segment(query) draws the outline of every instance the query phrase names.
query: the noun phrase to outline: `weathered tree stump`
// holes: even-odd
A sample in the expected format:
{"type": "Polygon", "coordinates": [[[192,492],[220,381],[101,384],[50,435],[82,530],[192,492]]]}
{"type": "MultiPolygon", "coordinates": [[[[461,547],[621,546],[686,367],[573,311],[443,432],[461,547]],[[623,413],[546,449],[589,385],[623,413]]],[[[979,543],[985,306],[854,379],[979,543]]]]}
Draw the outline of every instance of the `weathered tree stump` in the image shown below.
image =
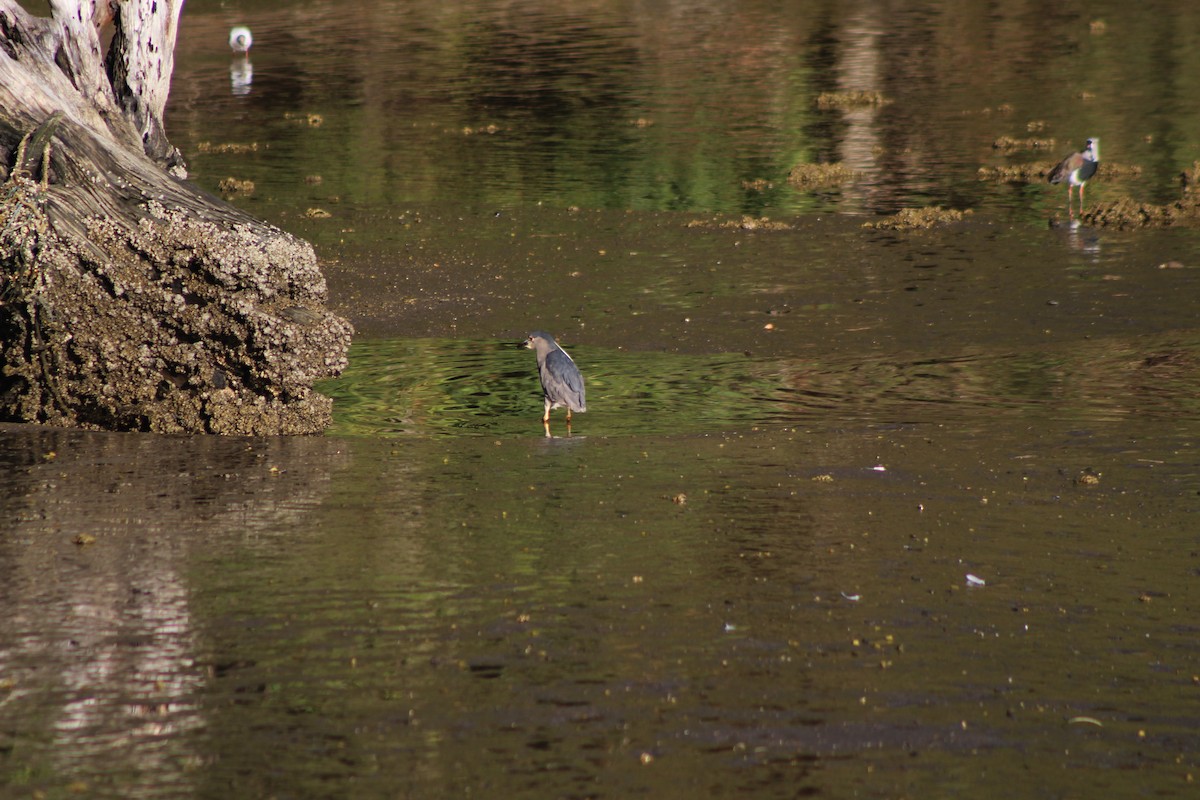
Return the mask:
{"type": "Polygon", "coordinates": [[[2,419],[104,429],[239,434],[313,433],[330,424],[331,401],[313,390],[314,383],[343,369],[352,331],[348,322],[325,309],[326,286],[312,246],[181,180],[183,161],[163,134],[161,121],[181,0],[132,0],[115,4],[114,33],[107,56],[102,59],[99,32],[110,4],[101,0],[53,0],[54,19],[33,17],[10,0],[0,0],[0,335],[0,415],[2,419]]]}

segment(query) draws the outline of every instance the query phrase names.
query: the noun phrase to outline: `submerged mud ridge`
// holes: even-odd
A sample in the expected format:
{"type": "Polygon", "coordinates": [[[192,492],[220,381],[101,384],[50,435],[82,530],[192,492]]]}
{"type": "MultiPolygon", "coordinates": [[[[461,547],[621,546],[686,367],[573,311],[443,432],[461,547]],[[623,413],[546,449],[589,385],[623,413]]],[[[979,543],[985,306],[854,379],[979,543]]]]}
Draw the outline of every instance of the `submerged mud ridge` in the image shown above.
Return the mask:
{"type": "MultiPolygon", "coordinates": [[[[1032,183],[1044,181],[1058,162],[1054,161],[1039,161],[992,167],[978,167],[977,176],[979,180],[1000,183],[1032,183]]],[[[1100,180],[1125,179],[1141,175],[1142,167],[1135,165],[1128,165],[1110,162],[1101,162],[1096,178],[1100,180]]]]}
{"type": "Polygon", "coordinates": [[[880,220],[863,223],[862,227],[866,229],[904,231],[925,230],[941,225],[961,221],[973,211],[966,210],[949,209],[937,206],[918,208],[906,208],[895,214],[880,220]]]}
{"type": "Polygon", "coordinates": [[[855,178],[856,172],[841,162],[832,163],[798,164],[792,168],[788,175],[788,183],[799,189],[811,189],[837,185],[846,182],[855,178]]]}
{"type": "Polygon", "coordinates": [[[1127,197],[1122,197],[1115,201],[1099,204],[1085,211],[1081,216],[1083,223],[1096,227],[1107,227],[1125,230],[1145,228],[1160,228],[1181,226],[1192,227],[1200,226],[1200,204],[1190,197],[1165,205],[1141,203],[1127,197]]]}
{"type": "Polygon", "coordinates": [[[1090,208],[1081,215],[1084,222],[1097,227],[1110,227],[1120,229],[1163,228],[1170,227],[1200,227],[1200,194],[1190,188],[1196,184],[1196,177],[1200,170],[1200,162],[1196,162],[1191,169],[1180,176],[1185,191],[1180,199],[1164,205],[1142,203],[1127,197],[1121,197],[1114,201],[1099,204],[1090,208]]]}
{"type": "Polygon", "coordinates": [[[311,390],[314,383],[343,370],[352,330],[348,322],[325,309],[326,286],[310,244],[261,223],[200,215],[145,199],[135,207],[141,218],[137,224],[96,215],[80,219],[55,206],[54,191],[16,174],[4,184],[0,220],[0,330],[4,367],[0,377],[0,418],[64,426],[171,433],[274,434],[321,432],[331,421],[331,400],[311,390]]]}

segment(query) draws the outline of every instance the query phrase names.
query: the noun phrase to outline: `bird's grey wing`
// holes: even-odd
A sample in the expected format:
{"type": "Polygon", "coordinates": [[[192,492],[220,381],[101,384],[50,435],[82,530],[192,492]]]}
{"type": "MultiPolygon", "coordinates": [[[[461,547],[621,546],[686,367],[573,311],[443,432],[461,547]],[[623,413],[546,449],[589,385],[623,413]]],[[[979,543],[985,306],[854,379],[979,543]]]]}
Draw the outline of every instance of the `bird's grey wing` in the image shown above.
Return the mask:
{"type": "Polygon", "coordinates": [[[546,368],[553,374],[559,377],[573,396],[578,410],[582,410],[585,406],[585,391],[583,377],[571,358],[560,348],[546,355],[546,368]]]}

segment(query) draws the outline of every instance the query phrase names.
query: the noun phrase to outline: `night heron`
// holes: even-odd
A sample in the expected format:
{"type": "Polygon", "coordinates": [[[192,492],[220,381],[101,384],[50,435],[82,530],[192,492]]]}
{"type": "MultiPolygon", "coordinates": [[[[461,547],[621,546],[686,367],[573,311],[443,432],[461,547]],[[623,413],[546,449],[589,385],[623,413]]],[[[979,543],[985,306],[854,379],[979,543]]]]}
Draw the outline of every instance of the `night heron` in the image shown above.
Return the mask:
{"type": "Polygon", "coordinates": [[[583,377],[570,356],[558,345],[550,334],[540,331],[534,331],[525,339],[524,346],[536,352],[539,375],[544,395],[544,406],[543,423],[548,426],[551,408],[563,407],[567,408],[566,419],[569,427],[572,412],[586,412],[585,390],[583,377]]]}
{"type": "Polygon", "coordinates": [[[252,45],[253,39],[250,29],[244,26],[236,26],[230,30],[229,39],[229,45],[232,51],[236,54],[246,54],[252,45]]]}
{"type": "Polygon", "coordinates": [[[1097,171],[1099,162],[1099,139],[1094,137],[1086,140],[1085,149],[1079,152],[1072,153],[1066,157],[1053,168],[1049,174],[1048,179],[1050,183],[1056,184],[1068,180],[1068,211],[1071,212],[1071,194],[1072,187],[1078,186],[1080,210],[1082,212],[1084,192],[1084,187],[1087,181],[1094,176],[1097,171]]]}

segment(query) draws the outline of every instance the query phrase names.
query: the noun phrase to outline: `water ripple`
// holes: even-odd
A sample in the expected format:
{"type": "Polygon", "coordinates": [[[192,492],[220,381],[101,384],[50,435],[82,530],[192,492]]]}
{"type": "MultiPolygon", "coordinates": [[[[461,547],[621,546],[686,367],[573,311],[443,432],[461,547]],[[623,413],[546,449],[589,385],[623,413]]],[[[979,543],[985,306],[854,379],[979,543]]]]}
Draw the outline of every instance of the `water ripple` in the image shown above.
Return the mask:
{"type": "MultiPolygon", "coordinates": [[[[1134,414],[1193,416],[1196,410],[1198,339],[1156,339],[1121,342],[1098,340],[1075,346],[1068,352],[979,353],[909,361],[880,357],[848,363],[819,363],[801,359],[749,357],[741,354],[684,355],[667,353],[623,352],[576,346],[572,351],[586,377],[590,411],[575,422],[575,432],[594,435],[665,434],[735,429],[766,424],[864,423],[869,424],[926,423],[996,414],[1074,420],[1088,424],[1118,421],[1134,414]]],[[[336,433],[353,435],[520,435],[540,429],[541,402],[533,356],[510,343],[424,339],[366,341],[355,344],[346,375],[324,387],[335,399],[336,433]]],[[[562,426],[561,412],[556,412],[551,426],[562,426]]]]}

